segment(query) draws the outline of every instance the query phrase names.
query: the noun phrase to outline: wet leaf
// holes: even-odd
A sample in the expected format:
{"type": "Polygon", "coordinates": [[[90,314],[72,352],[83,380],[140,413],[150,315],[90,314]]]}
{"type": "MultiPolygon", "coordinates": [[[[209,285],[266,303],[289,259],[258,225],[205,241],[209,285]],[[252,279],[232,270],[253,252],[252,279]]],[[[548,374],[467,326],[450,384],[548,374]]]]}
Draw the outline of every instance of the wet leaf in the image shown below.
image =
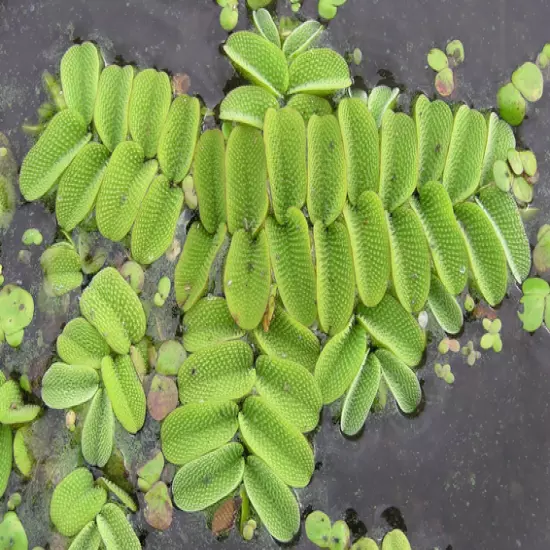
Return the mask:
{"type": "Polygon", "coordinates": [[[529,332],[537,330],[542,324],[545,308],[546,297],[550,294],[550,287],[546,281],[536,278],[529,278],[523,284],[522,289],[524,294],[520,301],[523,306],[523,312],[518,312],[518,316],[523,324],[523,329],[529,332]]]}
{"type": "Polygon", "coordinates": [[[442,70],[436,75],[435,82],[435,87],[437,91],[442,97],[448,97],[453,93],[455,86],[453,70],[447,67],[442,70]]]}
{"type": "Polygon", "coordinates": [[[151,383],[151,387],[147,397],[147,407],[149,412],[154,419],[161,422],[165,417],[177,407],[178,403],[178,390],[174,381],[167,377],[159,375],[155,375],[151,383]]]}
{"type": "Polygon", "coordinates": [[[520,125],[525,116],[526,104],[521,94],[512,83],[509,83],[500,88],[497,94],[497,101],[500,117],[511,125],[516,126],[520,125]]]}
{"type": "Polygon", "coordinates": [[[345,550],[349,547],[350,539],[350,531],[348,526],[345,521],[341,520],[337,520],[332,526],[330,537],[330,544],[329,546],[330,550],[345,550]]]}
{"type": "Polygon", "coordinates": [[[465,55],[463,43],[459,40],[453,40],[447,44],[446,48],[446,52],[449,57],[449,61],[455,66],[456,66],[464,62],[465,55]]]}
{"type": "Polygon", "coordinates": [[[494,339],[494,335],[487,333],[482,336],[480,343],[481,348],[487,350],[493,347],[494,339]]]}
{"type": "Polygon", "coordinates": [[[505,161],[501,160],[496,160],[493,166],[493,175],[496,186],[500,189],[505,192],[509,191],[511,186],[514,179],[513,175],[508,165],[505,161]]]}
{"type": "Polygon", "coordinates": [[[434,71],[439,72],[448,67],[448,59],[446,54],[441,50],[437,48],[432,48],[427,56],[427,60],[428,64],[434,71]]]}
{"type": "Polygon", "coordinates": [[[331,522],[327,514],[321,511],[314,511],[307,516],[305,523],[306,537],[314,544],[321,548],[327,548],[330,546],[331,522]]]}
{"type": "Polygon", "coordinates": [[[537,102],[542,96],[544,86],[542,73],[538,67],[533,62],[526,62],[517,69],[516,69],[512,75],[512,83],[521,93],[525,99],[531,102],[537,102]]]}
{"type": "Polygon", "coordinates": [[[146,507],[144,513],[145,519],[149,525],[158,530],[165,530],[169,528],[172,522],[173,512],[173,508],[166,484],[161,481],[157,481],[145,495],[145,499],[146,507]]]}

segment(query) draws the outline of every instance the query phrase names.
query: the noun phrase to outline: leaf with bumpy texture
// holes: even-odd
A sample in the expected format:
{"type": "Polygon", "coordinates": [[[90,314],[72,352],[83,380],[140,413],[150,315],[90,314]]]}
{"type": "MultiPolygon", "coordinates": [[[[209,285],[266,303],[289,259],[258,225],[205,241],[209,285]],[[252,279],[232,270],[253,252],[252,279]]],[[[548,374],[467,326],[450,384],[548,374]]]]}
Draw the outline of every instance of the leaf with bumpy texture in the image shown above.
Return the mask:
{"type": "Polygon", "coordinates": [[[355,299],[355,278],[350,238],[345,224],[338,221],[327,227],[321,222],[317,222],[314,227],[314,236],[317,265],[317,298],[319,321],[323,331],[332,335],[342,330],[348,323],[353,310],[355,299]]]}
{"type": "Polygon", "coordinates": [[[467,267],[468,263],[468,258],[466,249],[458,223],[455,217],[450,198],[444,187],[438,182],[426,182],[419,191],[419,199],[411,202],[421,221],[431,250],[433,262],[439,277],[450,293],[454,295],[459,294],[465,287],[468,277],[467,267]]]}
{"type": "Polygon", "coordinates": [[[76,110],[82,117],[86,124],[90,124],[94,111],[100,73],[104,63],[96,46],[89,41],[82,44],[73,46],[63,55],[60,66],[60,76],[64,99],[68,108],[76,110]]]}
{"type": "Polygon", "coordinates": [[[129,104],[135,69],[129,65],[122,67],[115,65],[111,65],[103,70],[100,76],[94,115],[94,125],[103,144],[112,152],[120,142],[126,140],[128,133],[128,118],[129,104]]]}
{"type": "Polygon", "coordinates": [[[178,508],[188,512],[202,510],[217,502],[236,488],[242,479],[244,468],[243,447],[237,443],[230,443],[183,466],[175,475],[172,485],[174,502],[178,508]]]}
{"type": "Polygon", "coordinates": [[[195,222],[188,231],[182,252],[175,269],[174,280],[174,287],[177,304],[186,312],[206,293],[210,271],[217,255],[225,240],[227,230],[225,224],[220,224],[217,231],[214,235],[209,234],[199,222],[195,222]]]}
{"type": "Polygon", "coordinates": [[[90,522],[94,519],[101,510],[107,499],[107,493],[102,487],[94,486],[94,479],[91,473],[85,468],[77,468],[60,482],[54,489],[50,505],[50,517],[57,530],[65,536],[74,536],[90,522]]]}
{"type": "Polygon", "coordinates": [[[422,391],[416,375],[413,370],[389,351],[380,349],[375,352],[376,356],[381,364],[382,372],[385,381],[396,400],[401,410],[407,414],[413,413],[420,403],[422,395],[422,391]]]}
{"type": "Polygon", "coordinates": [[[468,253],[471,270],[481,293],[490,305],[494,306],[500,303],[506,294],[508,278],[506,256],[498,236],[491,222],[480,207],[473,203],[463,203],[455,206],[455,214],[462,230],[468,253]]]}
{"type": "Polygon", "coordinates": [[[300,364],[312,373],[320,353],[320,344],[315,334],[305,326],[296,321],[278,302],[275,308],[268,330],[264,331],[261,325],[254,330],[254,337],[258,346],[263,353],[275,358],[287,359],[300,364]]]}
{"type": "Polygon", "coordinates": [[[184,198],[182,190],[179,186],[172,186],[164,175],[159,175],[153,181],[142,202],[132,229],[131,240],[131,251],[133,259],[141,264],[150,264],[157,260],[168,249],[174,238],[177,223],[182,209],[184,198]]]}
{"type": "Polygon", "coordinates": [[[430,285],[430,269],[431,265],[430,250],[420,220],[409,205],[403,205],[392,213],[389,220],[393,286],[400,302],[407,311],[416,313],[422,310],[428,297],[430,285]]]}
{"type": "Polygon", "coordinates": [[[219,344],[195,353],[188,357],[183,363],[178,372],[178,381],[179,395],[181,403],[238,399],[249,393],[255,382],[256,374],[253,368],[253,352],[249,345],[242,341],[236,341],[219,344]]]}
{"type": "Polygon", "coordinates": [[[276,410],[303,433],[313,430],[318,424],[320,411],[323,403],[321,393],[314,377],[305,367],[292,361],[260,355],[256,361],[256,370],[257,376],[255,386],[258,393],[276,410]]]}
{"type": "Polygon", "coordinates": [[[380,137],[380,156],[381,160],[380,171],[380,184],[379,193],[385,209],[391,212],[405,202],[412,194],[416,188],[418,164],[418,148],[415,124],[411,117],[403,113],[395,113],[388,109],[383,116],[380,137]]]}
{"type": "Polygon", "coordinates": [[[253,330],[261,321],[268,303],[271,285],[271,276],[268,245],[265,230],[262,229],[255,238],[243,230],[239,230],[233,235],[226,261],[224,272],[224,291],[229,309],[236,323],[244,330],[253,330]]]}
{"type": "Polygon", "coordinates": [[[60,178],[56,199],[55,212],[59,225],[67,231],[72,231],[92,211],[102,182],[103,174],[109,158],[109,150],[100,143],[92,142],[84,146],[60,178]]]}
{"type": "Polygon", "coordinates": [[[91,521],[83,528],[73,540],[68,550],[99,550],[101,543],[101,537],[96,525],[95,521],[91,521]]]}
{"type": "Polygon", "coordinates": [[[102,362],[101,371],[104,385],[112,405],[115,415],[124,428],[131,433],[137,433],[144,424],[146,412],[146,397],[140,380],[129,356],[117,356],[114,362],[111,357],[105,357],[102,362]]]}
{"type": "Polygon", "coordinates": [[[440,181],[443,174],[453,127],[453,116],[450,108],[445,102],[438,100],[432,102],[423,94],[416,99],[414,106],[414,119],[416,124],[418,143],[418,180],[417,185],[420,189],[427,181],[440,181]]]}
{"type": "Polygon", "coordinates": [[[19,180],[20,189],[23,196],[27,201],[34,201],[41,197],[48,192],[79,152],[91,138],[91,134],[87,133],[87,125],[77,111],[70,109],[63,109],[49,123],[42,135],[23,160],[19,180]]]}
{"type": "Polygon", "coordinates": [[[414,318],[401,305],[392,295],[386,294],[379,304],[374,307],[358,306],[357,312],[358,320],[377,343],[393,352],[399,358],[411,367],[417,365],[421,360],[426,343],[426,336],[414,318]]]}
{"type": "Polygon", "coordinates": [[[13,456],[12,443],[12,431],[10,426],[0,424],[0,498],[2,497],[7,487],[12,467],[13,456]]]}
{"type": "Polygon", "coordinates": [[[142,147],[138,143],[131,141],[123,141],[116,148],[106,169],[97,199],[96,216],[98,228],[102,235],[113,241],[120,241],[125,237],[132,227],[142,201],[157,171],[158,165],[156,159],[144,163],[144,156],[142,147]]]}
{"type": "Polygon", "coordinates": [[[343,395],[358,373],[365,360],[367,352],[367,339],[365,329],[353,321],[343,331],[337,334],[327,342],[320,355],[315,368],[315,379],[321,391],[324,404],[330,404],[343,395]]]}
{"type": "Polygon", "coordinates": [[[56,341],[57,352],[63,362],[73,365],[86,365],[96,369],[100,368],[102,358],[110,353],[110,348],[106,341],[92,325],[85,318],[79,317],[72,320],[66,325],[56,341]]]}
{"type": "Polygon", "coordinates": [[[288,210],[286,222],[280,226],[274,218],[268,217],[265,227],[268,243],[271,262],[280,295],[283,303],[292,317],[302,324],[308,326],[314,322],[317,314],[316,297],[316,283],[315,270],[312,257],[309,228],[305,216],[299,209],[293,207],[288,210]]]}
{"type": "Polygon", "coordinates": [[[184,315],[183,322],[183,344],[186,350],[190,352],[195,352],[213,345],[227,341],[238,339],[245,335],[245,331],[238,326],[233,319],[230,312],[225,299],[221,297],[209,296],[200,300],[184,315]]]}
{"type": "Polygon", "coordinates": [[[131,343],[137,343],[144,337],[146,326],[146,320],[144,311],[141,303],[135,292],[119,273],[113,268],[108,267],[96,274],[89,285],[84,291],[80,300],[80,309],[82,314],[98,331],[117,354],[128,354],[131,343]]]}
{"type": "Polygon", "coordinates": [[[300,510],[295,495],[287,486],[263,460],[255,456],[248,456],[244,471],[244,484],[246,492],[256,512],[271,535],[276,539],[282,542],[289,542],[300,529],[300,510]]]}
{"type": "Polygon", "coordinates": [[[108,461],[112,453],[115,426],[113,410],[107,392],[100,388],[96,393],[92,401],[84,422],[81,445],[84,458],[89,464],[103,468],[108,461]]]}
{"type": "Polygon", "coordinates": [[[390,88],[384,85],[373,88],[368,98],[368,109],[372,113],[379,128],[381,127],[383,117],[387,110],[393,108],[400,94],[399,88],[390,88]]]}
{"type": "Polygon", "coordinates": [[[498,160],[506,161],[509,149],[516,149],[516,140],[512,129],[508,123],[500,119],[496,113],[492,112],[486,115],[487,129],[487,140],[481,172],[480,185],[483,186],[489,183],[493,177],[493,169],[494,163],[498,160]]]}
{"type": "Polygon", "coordinates": [[[306,153],[306,130],[304,122],[298,111],[288,106],[279,110],[267,109],[264,125],[264,139],[272,207],[276,218],[279,223],[283,223],[290,207],[302,208],[306,200],[307,186],[306,153]]]}
{"type": "Polygon", "coordinates": [[[463,104],[457,111],[454,118],[453,130],[442,182],[449,194],[451,201],[455,204],[468,198],[476,189],[480,180],[483,160],[487,137],[487,126],[483,115],[463,104]]]}
{"type": "Polygon", "coordinates": [[[241,31],[233,34],[229,37],[224,46],[224,50],[236,68],[244,77],[265,88],[277,96],[282,96],[288,89],[289,77],[286,58],[279,48],[261,36],[247,31],[241,31]]]}
{"type": "Polygon", "coordinates": [[[372,191],[365,191],[358,199],[356,207],[347,204],[344,210],[344,216],[349,233],[358,292],[361,300],[366,306],[376,306],[383,297],[387,289],[391,270],[391,264],[389,230],[386,215],[381,201],[378,195],[372,191]]]}
{"type": "Polygon", "coordinates": [[[333,223],[340,214],[345,203],[347,192],[346,165],[343,142],[337,118],[333,115],[321,116],[312,116],[308,124],[308,178],[307,201],[308,212],[312,222],[322,221],[327,226],[333,223]]]}
{"type": "Polygon", "coordinates": [[[231,132],[227,145],[226,154],[226,192],[228,229],[231,234],[240,229],[256,231],[263,223],[267,214],[269,204],[266,184],[267,176],[266,158],[261,130],[249,126],[239,125],[231,132]]]}
{"type": "Polygon", "coordinates": [[[332,94],[341,89],[349,87],[352,83],[348,66],[343,57],[333,50],[326,48],[314,48],[296,56],[289,69],[289,94],[308,93],[323,96],[332,94]]]}
{"type": "Polygon", "coordinates": [[[96,520],[98,529],[100,533],[103,543],[107,550],[141,550],[141,544],[133,530],[124,513],[116,504],[108,503],[102,509],[96,520]]]}
{"type": "Polygon", "coordinates": [[[347,170],[347,190],[350,203],[356,205],[364,191],[378,192],[379,182],[379,135],[375,119],[363,100],[356,98],[345,98],[338,105],[338,118],[342,134],[347,170]]]}
{"type": "Polygon", "coordinates": [[[170,182],[181,182],[185,177],[190,169],[200,128],[201,115],[200,108],[200,103],[197,98],[184,95],[180,95],[173,101],[163,126],[158,147],[158,161],[162,172],[170,182]]]}
{"type": "Polygon", "coordinates": [[[282,48],[283,52],[290,62],[303,52],[304,52],[313,47],[318,40],[324,28],[320,23],[314,20],[309,20],[296,27],[286,39],[282,48]]]}
{"type": "Polygon", "coordinates": [[[167,460],[174,464],[181,465],[189,462],[207,453],[216,449],[230,440],[236,432],[238,427],[237,415],[239,410],[237,405],[229,400],[209,403],[190,403],[177,408],[169,414],[162,424],[161,431],[162,451],[167,460]]]}
{"type": "Polygon", "coordinates": [[[265,461],[270,468],[287,484],[294,487],[305,487],[309,482],[314,470],[314,461],[313,452],[307,440],[295,426],[291,424],[273,408],[261,397],[248,397],[243,404],[242,410],[239,414],[239,425],[242,436],[247,447],[265,461]]]}
{"type": "Polygon", "coordinates": [[[132,139],[143,147],[144,154],[147,159],[153,158],[156,154],[163,126],[171,105],[172,93],[169,75],[164,72],[149,68],[139,73],[134,79],[129,105],[129,128],[132,139]]]}
{"type": "Polygon", "coordinates": [[[42,398],[48,407],[56,409],[66,409],[83,403],[91,399],[97,391],[99,382],[99,377],[97,371],[92,367],[84,365],[70,365],[58,362],[52,364],[45,374],[42,381],[42,398]]]}
{"type": "Polygon", "coordinates": [[[481,191],[477,201],[490,220],[498,236],[505,253],[509,267],[517,282],[521,283],[528,277],[531,267],[531,252],[528,238],[516,203],[511,195],[495,187],[487,187],[481,191]]]}
{"type": "Polygon", "coordinates": [[[382,546],[382,550],[411,550],[411,547],[404,533],[400,529],[395,529],[386,534],[383,540],[382,546]]]}
{"type": "Polygon", "coordinates": [[[272,43],[280,49],[281,45],[279,31],[270,13],[266,9],[262,8],[253,12],[253,19],[255,26],[258,31],[264,38],[272,43]]]}
{"type": "Polygon", "coordinates": [[[438,323],[442,327],[444,331],[450,334],[457,334],[463,326],[463,313],[455,297],[451,294],[437,277],[432,272],[430,287],[430,292],[428,298],[428,304],[438,323]]]}
{"type": "Polygon", "coordinates": [[[381,366],[379,361],[375,354],[371,353],[361,367],[350,387],[345,398],[341,415],[341,429],[343,433],[349,436],[353,436],[359,432],[363,426],[366,420],[377,395],[380,384],[381,376],[381,366]]]}
{"type": "Polygon", "coordinates": [[[50,289],[54,296],[60,296],[67,293],[76,288],[80,287],[83,281],[83,275],[81,271],[82,263],[81,258],[72,245],[67,242],[59,242],[48,248],[42,255],[40,259],[41,267],[50,289]]]}
{"type": "Polygon", "coordinates": [[[308,94],[296,94],[291,96],[287,103],[287,107],[290,107],[298,111],[304,120],[306,126],[313,115],[322,116],[332,114],[332,107],[330,103],[327,99],[321,97],[308,94]]]}
{"type": "Polygon", "coordinates": [[[215,233],[221,223],[226,223],[225,192],[225,142],[223,134],[220,129],[212,129],[204,132],[199,138],[195,152],[193,172],[194,184],[198,200],[200,220],[209,233],[215,233]]]}
{"type": "Polygon", "coordinates": [[[220,120],[231,121],[249,125],[262,130],[264,127],[264,120],[266,112],[269,108],[278,109],[279,104],[276,98],[269,92],[263,88],[258,86],[240,86],[229,92],[222,101],[220,105],[220,120]]]}
{"type": "Polygon", "coordinates": [[[137,512],[138,507],[132,496],[123,489],[113,482],[106,478],[102,477],[97,480],[99,484],[104,486],[107,491],[111,493],[128,509],[133,512],[137,512]]]}

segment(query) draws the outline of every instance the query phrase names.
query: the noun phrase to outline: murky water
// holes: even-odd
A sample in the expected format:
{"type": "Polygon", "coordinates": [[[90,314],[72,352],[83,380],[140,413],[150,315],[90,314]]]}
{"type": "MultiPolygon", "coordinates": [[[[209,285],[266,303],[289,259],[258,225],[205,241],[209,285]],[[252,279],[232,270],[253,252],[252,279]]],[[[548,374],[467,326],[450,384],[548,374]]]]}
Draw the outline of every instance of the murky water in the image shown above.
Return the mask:
{"type": "MultiPolygon", "coordinates": [[[[416,418],[405,418],[392,408],[370,418],[360,439],[344,439],[326,409],[316,444],[319,467],[310,485],[299,493],[303,506],[323,509],[335,520],[353,508],[371,536],[380,537],[389,526],[405,526],[414,549],[517,549],[542,550],[550,547],[550,474],[547,467],[550,448],[548,395],[550,391],[549,336],[543,329],[532,336],[522,332],[516,315],[519,292],[513,290],[500,309],[504,350],[500,355],[487,353],[470,369],[459,354],[450,358],[456,381],[451,388],[433,374],[434,352],[430,351],[423,371],[425,410],[416,418]]],[[[47,0],[0,0],[0,130],[10,138],[19,163],[31,144],[19,129],[24,120],[31,119],[42,100],[40,81],[42,70],[56,71],[62,54],[75,38],[97,40],[110,60],[120,56],[130,62],[189,74],[192,93],[199,94],[211,108],[220,101],[233,71],[218,49],[225,36],[218,23],[218,8],[212,0],[47,0]]],[[[532,59],[549,38],[550,4],[545,0],[497,0],[452,2],[448,0],[349,0],[330,27],[330,40],[342,53],[359,46],[365,59],[353,71],[371,87],[391,75],[406,91],[403,105],[417,89],[433,95],[433,71],[426,69],[425,55],[432,46],[443,47],[451,38],[460,38],[466,46],[466,63],[457,69],[458,87],[455,98],[484,109],[494,105],[496,92],[519,63],[532,59]]],[[[56,237],[55,219],[43,205],[22,204],[8,234],[2,237],[0,259],[7,282],[17,282],[33,292],[38,311],[20,350],[0,347],[0,367],[38,380],[48,366],[60,328],[77,313],[77,293],[59,300],[40,300],[40,254],[56,237]],[[39,227],[45,239],[41,247],[30,247],[29,264],[18,260],[22,233],[29,227],[39,227]]],[[[23,486],[24,501],[19,514],[28,532],[31,546],[49,541],[48,492],[41,489],[60,480],[75,465],[79,450],[71,444],[61,411],[49,411],[34,429],[41,453],[36,478],[23,486]],[[55,448],[60,455],[52,459],[51,450],[55,448]]],[[[519,140],[537,153],[541,174],[534,203],[544,212],[529,226],[532,239],[538,226],[550,220],[550,95],[547,91],[518,132],[519,140]]],[[[141,511],[136,517],[136,527],[147,549],[214,548],[220,545],[206,528],[203,515],[176,512],[169,532],[149,532],[141,511]]],[[[133,464],[155,447],[159,425],[149,419],[140,437],[141,446],[126,433],[119,446],[133,464]]],[[[168,318],[149,321],[161,340],[174,336],[178,324],[167,306],[168,318]]],[[[174,268],[164,259],[147,272],[151,293],[159,273],[174,268]]],[[[481,323],[468,323],[461,341],[479,340],[481,323]]],[[[259,539],[246,547],[267,548],[276,547],[263,531],[259,539]]],[[[235,533],[222,545],[228,549],[245,547],[235,533]]],[[[305,0],[305,15],[315,15],[316,1],[305,0]]],[[[290,14],[287,3],[279,0],[279,14],[290,14]]],[[[302,535],[297,548],[313,548],[302,535]]],[[[10,489],[21,488],[14,475],[10,489]]],[[[243,10],[240,27],[248,24],[243,10]]],[[[52,548],[61,547],[52,539],[52,548]]]]}

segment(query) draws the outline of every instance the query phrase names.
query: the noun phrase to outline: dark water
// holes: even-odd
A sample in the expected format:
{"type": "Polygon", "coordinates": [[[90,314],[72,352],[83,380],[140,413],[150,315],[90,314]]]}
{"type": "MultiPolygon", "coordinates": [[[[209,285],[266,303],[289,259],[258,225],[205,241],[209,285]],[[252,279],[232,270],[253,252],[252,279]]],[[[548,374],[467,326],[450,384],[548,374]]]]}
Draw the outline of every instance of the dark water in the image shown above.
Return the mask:
{"type": "MultiPolygon", "coordinates": [[[[299,494],[304,506],[324,509],[333,519],[348,517],[360,534],[366,528],[371,536],[380,537],[389,525],[406,528],[414,550],[512,550],[516,549],[543,550],[550,548],[550,476],[549,472],[550,442],[548,396],[550,392],[550,336],[542,329],[532,337],[522,331],[516,315],[519,293],[513,290],[498,313],[503,322],[504,351],[500,355],[488,353],[470,369],[458,354],[450,360],[457,380],[452,388],[433,375],[434,352],[430,353],[423,372],[426,409],[418,418],[408,419],[392,411],[370,418],[362,437],[355,441],[345,440],[325,410],[323,428],[316,440],[319,467],[310,486],[299,494]]],[[[218,23],[219,8],[211,0],[47,0],[0,0],[0,130],[11,138],[19,162],[30,145],[18,128],[28,118],[32,118],[41,100],[39,79],[44,68],[55,72],[62,54],[75,38],[96,40],[112,60],[117,54],[129,61],[191,75],[191,92],[199,94],[211,108],[220,100],[233,71],[218,49],[225,36],[218,23]]],[[[519,63],[532,59],[550,37],[550,3],[544,0],[454,0],[349,0],[330,27],[332,43],[344,52],[359,46],[365,59],[354,71],[373,87],[389,71],[406,90],[433,93],[433,72],[425,68],[425,55],[432,46],[444,47],[448,40],[459,37],[466,46],[466,63],[455,71],[459,81],[456,98],[484,109],[494,105],[496,92],[519,63]]],[[[4,240],[0,255],[7,281],[17,280],[35,290],[40,282],[38,259],[43,247],[54,240],[56,226],[48,212],[35,203],[21,208],[13,229],[4,240]],[[22,231],[32,226],[41,228],[46,240],[41,250],[33,252],[30,268],[16,262],[22,231]]],[[[137,528],[142,530],[145,548],[276,548],[275,544],[263,534],[257,543],[246,545],[235,536],[223,543],[216,542],[205,527],[203,516],[176,513],[170,531],[148,533],[141,514],[137,518],[137,528]]],[[[42,345],[33,348],[37,327],[30,330],[22,353],[0,348],[0,365],[38,377],[45,368],[60,325],[74,314],[75,297],[52,314],[50,303],[34,322],[42,331],[42,345]]],[[[541,175],[534,204],[544,210],[530,227],[531,237],[550,217],[549,177],[550,167],[550,93],[546,93],[518,132],[519,140],[537,153],[541,175]]],[[[47,497],[37,496],[32,507],[22,508],[22,521],[34,522],[29,534],[31,544],[45,544],[48,536],[47,497]]],[[[480,340],[480,322],[468,324],[460,341],[480,340]]],[[[49,426],[62,427],[62,413],[47,413],[49,426]]],[[[316,1],[305,0],[305,13],[314,15],[316,1]]],[[[147,445],[152,446],[156,430],[149,426],[147,445]]],[[[302,536],[297,548],[313,548],[302,536]]],[[[281,14],[289,11],[285,2],[279,2],[281,14]]],[[[243,11],[240,26],[248,25],[243,11]]],[[[65,450],[65,462],[70,462],[70,451],[65,450]]]]}

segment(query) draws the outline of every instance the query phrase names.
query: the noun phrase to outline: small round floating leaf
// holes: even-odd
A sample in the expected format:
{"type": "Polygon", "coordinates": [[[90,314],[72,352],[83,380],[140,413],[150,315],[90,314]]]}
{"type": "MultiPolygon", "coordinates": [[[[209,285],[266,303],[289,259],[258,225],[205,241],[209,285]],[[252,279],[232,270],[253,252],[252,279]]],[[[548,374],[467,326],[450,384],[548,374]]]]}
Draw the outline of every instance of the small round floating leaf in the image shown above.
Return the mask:
{"type": "Polygon", "coordinates": [[[446,53],[453,65],[456,66],[464,62],[465,55],[463,43],[459,40],[453,40],[447,44],[446,49],[446,53]]]}
{"type": "Polygon", "coordinates": [[[508,165],[504,160],[496,160],[493,166],[493,177],[496,185],[501,191],[508,192],[512,184],[514,178],[508,165]]]}
{"type": "Polygon", "coordinates": [[[442,97],[446,97],[450,96],[453,92],[455,87],[454,75],[453,70],[447,67],[443,69],[438,72],[435,78],[435,86],[436,90],[442,97]]]}
{"type": "Polygon", "coordinates": [[[119,272],[137,294],[140,294],[143,289],[145,278],[144,272],[142,267],[138,263],[134,261],[127,261],[119,268],[119,272]]]}
{"type": "Polygon", "coordinates": [[[280,49],[281,43],[279,31],[270,13],[265,9],[262,8],[256,11],[253,11],[253,18],[254,24],[259,33],[267,40],[271,42],[280,49]]]}
{"type": "Polygon", "coordinates": [[[526,181],[524,177],[521,176],[514,178],[512,186],[513,193],[517,200],[522,203],[528,203],[532,202],[533,198],[533,189],[531,185],[526,181]]]}
{"type": "Polygon", "coordinates": [[[91,521],[95,518],[101,510],[107,499],[107,494],[104,488],[94,485],[93,475],[85,468],[77,468],[60,482],[54,489],[50,505],[50,517],[57,530],[65,536],[74,536],[91,521]]]}
{"type": "Polygon", "coordinates": [[[255,456],[247,456],[244,474],[244,484],[247,495],[255,510],[271,535],[276,539],[282,542],[289,542],[300,529],[300,510],[295,495],[287,486],[263,460],[255,456]]]}
{"type": "Polygon", "coordinates": [[[238,427],[237,417],[238,408],[235,403],[228,401],[217,401],[204,403],[190,403],[180,407],[171,412],[162,424],[161,431],[162,450],[167,460],[172,463],[179,465],[187,463],[199,457],[204,454],[216,449],[230,440],[234,435],[238,427]]]}
{"type": "MultiPolygon", "coordinates": [[[[266,111],[271,108],[275,109],[279,109],[279,104],[276,98],[265,89],[258,86],[240,86],[229,92],[222,101],[220,107],[220,119],[228,121],[232,121],[250,125],[263,130],[266,111]]],[[[290,133],[288,137],[293,137],[290,133]]]]}
{"type": "Polygon", "coordinates": [[[182,345],[178,342],[174,340],[169,340],[162,343],[158,351],[157,358],[155,369],[157,373],[170,376],[176,376],[187,355],[182,345]]]}
{"type": "Polygon", "coordinates": [[[328,548],[330,544],[331,522],[329,517],[324,512],[318,511],[314,511],[307,516],[305,523],[306,536],[311,542],[320,548],[328,548]]]}
{"type": "Polygon", "coordinates": [[[270,468],[287,484],[293,487],[305,487],[309,482],[314,470],[314,459],[313,452],[307,440],[296,427],[291,424],[262,398],[253,396],[246,399],[239,415],[239,425],[242,437],[250,451],[263,459],[270,468]]]}
{"type": "Polygon", "coordinates": [[[531,151],[527,150],[519,152],[520,158],[522,163],[523,169],[527,176],[531,177],[535,175],[537,171],[537,160],[535,154],[531,151]]]}
{"type": "Polygon", "coordinates": [[[351,535],[350,530],[346,522],[342,520],[338,520],[332,525],[330,539],[330,550],[345,550],[349,547],[351,535]]]}
{"type": "Polygon", "coordinates": [[[97,526],[104,544],[106,548],[116,550],[124,548],[126,550],[141,550],[141,544],[131,525],[127,519],[125,514],[115,503],[107,503],[101,510],[100,514],[96,517],[97,526]]]}
{"type": "Polygon", "coordinates": [[[382,545],[382,550],[411,550],[411,547],[405,534],[399,529],[395,529],[386,534],[383,540],[382,545]]]}
{"type": "Polygon", "coordinates": [[[173,508],[169,493],[168,488],[164,482],[160,481],[152,486],[147,492],[144,498],[146,505],[144,512],[145,519],[150,526],[161,531],[168,529],[172,523],[173,513],[173,508]]]}
{"type": "Polygon", "coordinates": [[[244,469],[243,447],[237,443],[230,443],[216,450],[182,466],[174,478],[172,486],[174,501],[177,507],[184,511],[190,512],[202,510],[217,502],[234,490],[242,480],[244,469]]]}
{"type": "Polygon", "coordinates": [[[430,68],[437,72],[439,72],[448,67],[448,59],[446,54],[441,50],[437,48],[432,48],[429,52],[427,56],[427,61],[430,68]]]}
{"type": "Polygon", "coordinates": [[[178,375],[179,398],[182,403],[238,399],[249,393],[255,382],[256,374],[253,368],[253,352],[249,345],[242,341],[234,341],[216,345],[195,353],[186,359],[180,369],[178,375]]]}
{"type": "Polygon", "coordinates": [[[92,367],[84,365],[69,365],[57,362],[52,364],[44,376],[42,382],[42,398],[46,405],[52,408],[59,409],[69,408],[83,403],[92,398],[98,389],[99,377],[97,371],[92,367]]]}
{"type": "Polygon", "coordinates": [[[349,87],[352,83],[348,66],[343,57],[333,50],[326,48],[315,48],[299,54],[294,60],[289,69],[289,94],[302,93],[309,93],[323,96],[332,94],[341,89],[349,87]]]}
{"type": "Polygon", "coordinates": [[[28,539],[23,526],[19,518],[15,512],[9,511],[4,515],[3,520],[0,524],[0,543],[3,549],[10,550],[28,550],[28,539]]]}
{"type": "Polygon", "coordinates": [[[512,77],[512,83],[523,96],[527,100],[531,102],[537,102],[542,96],[544,85],[543,76],[539,68],[533,62],[526,62],[513,72],[512,77]]]}
{"type": "Polygon", "coordinates": [[[526,108],[526,103],[520,92],[518,90],[512,83],[509,83],[500,88],[497,94],[497,104],[501,118],[513,126],[517,126],[521,124],[525,116],[526,108]]]}
{"type": "Polygon", "coordinates": [[[519,151],[518,150],[510,148],[507,153],[507,159],[510,166],[515,175],[521,175],[524,170],[523,165],[519,151]]]}
{"type": "Polygon", "coordinates": [[[223,29],[228,32],[232,31],[237,25],[239,16],[237,8],[232,6],[224,6],[220,12],[220,24],[223,29]]]}

